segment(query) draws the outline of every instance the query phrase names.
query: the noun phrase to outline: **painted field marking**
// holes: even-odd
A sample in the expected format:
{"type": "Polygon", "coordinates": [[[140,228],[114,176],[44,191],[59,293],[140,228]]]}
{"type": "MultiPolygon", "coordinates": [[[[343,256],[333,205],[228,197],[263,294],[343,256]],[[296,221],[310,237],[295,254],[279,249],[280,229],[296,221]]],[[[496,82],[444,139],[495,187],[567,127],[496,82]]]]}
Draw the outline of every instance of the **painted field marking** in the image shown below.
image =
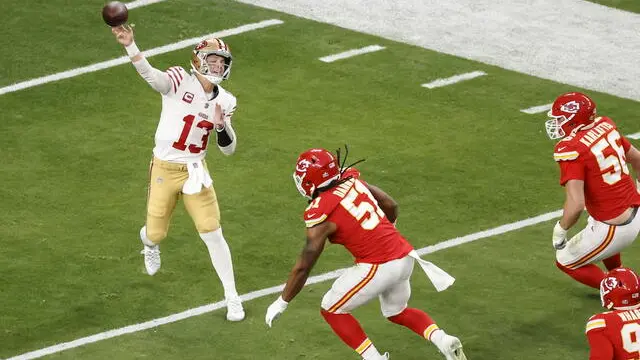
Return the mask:
{"type": "Polygon", "coordinates": [[[378,45],[367,46],[362,48],[349,50],[347,51],[319,58],[322,62],[330,63],[335,61],[352,57],[368,53],[379,51],[385,49],[385,47],[378,45]]]}
{"type": "Polygon", "coordinates": [[[488,75],[482,71],[474,71],[467,73],[461,74],[446,78],[438,79],[429,83],[422,84],[421,86],[427,88],[432,89],[445,86],[451,85],[459,82],[473,79],[478,77],[488,75]]]}
{"type": "Polygon", "coordinates": [[[549,111],[551,108],[552,104],[550,103],[551,104],[546,104],[532,107],[525,109],[521,109],[520,111],[527,114],[535,114],[549,111]]]}
{"type": "MultiPolygon", "coordinates": [[[[97,71],[113,67],[130,62],[128,56],[122,56],[122,57],[54,74],[25,81],[0,88],[0,95],[17,91],[32,87],[97,71]]],[[[203,38],[214,37],[222,38],[272,26],[283,24],[283,21],[276,19],[272,19],[255,23],[251,23],[234,28],[223,30],[209,34],[184,40],[171,44],[147,50],[142,52],[146,57],[149,57],[189,47],[194,45],[201,41],[203,38]]]]}
{"type": "Polygon", "coordinates": [[[640,139],[640,132],[636,132],[638,133],[634,133],[626,136],[627,138],[636,139],[640,139]]]}
{"type": "Polygon", "coordinates": [[[167,0],[136,0],[125,4],[128,10],[131,10],[136,8],[145,6],[165,1],[167,0]]]}
{"type": "MultiPolygon", "coordinates": [[[[27,360],[39,358],[48,355],[119,336],[140,331],[175,322],[214,311],[226,307],[225,300],[214,303],[190,309],[164,317],[112,330],[107,331],[33,351],[13,357],[6,360],[27,360]]],[[[499,235],[548,221],[562,216],[562,209],[551,212],[464,236],[454,238],[416,250],[421,256],[485,238],[499,235]]],[[[281,292],[284,288],[284,284],[254,291],[240,296],[242,300],[246,301],[281,292]]],[[[337,270],[311,277],[306,281],[305,286],[322,282],[339,277],[347,268],[337,270]]]]}

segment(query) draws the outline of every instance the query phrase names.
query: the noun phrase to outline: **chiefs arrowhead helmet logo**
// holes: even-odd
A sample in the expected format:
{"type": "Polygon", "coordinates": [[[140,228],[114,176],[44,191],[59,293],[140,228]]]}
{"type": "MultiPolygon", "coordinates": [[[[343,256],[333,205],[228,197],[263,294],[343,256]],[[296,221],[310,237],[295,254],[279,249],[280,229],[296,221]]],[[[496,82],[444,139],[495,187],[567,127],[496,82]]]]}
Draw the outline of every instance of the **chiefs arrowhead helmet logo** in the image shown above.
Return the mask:
{"type": "Polygon", "coordinates": [[[561,111],[573,114],[575,114],[579,111],[580,107],[580,104],[576,101],[570,101],[570,102],[563,104],[560,109],[561,111]]]}
{"type": "Polygon", "coordinates": [[[296,171],[301,172],[306,172],[308,168],[312,163],[309,160],[305,159],[301,159],[298,163],[296,167],[296,171]]]}
{"type": "Polygon", "coordinates": [[[617,287],[618,286],[618,282],[616,278],[614,277],[609,277],[603,280],[603,287],[608,290],[611,290],[617,287]]]}

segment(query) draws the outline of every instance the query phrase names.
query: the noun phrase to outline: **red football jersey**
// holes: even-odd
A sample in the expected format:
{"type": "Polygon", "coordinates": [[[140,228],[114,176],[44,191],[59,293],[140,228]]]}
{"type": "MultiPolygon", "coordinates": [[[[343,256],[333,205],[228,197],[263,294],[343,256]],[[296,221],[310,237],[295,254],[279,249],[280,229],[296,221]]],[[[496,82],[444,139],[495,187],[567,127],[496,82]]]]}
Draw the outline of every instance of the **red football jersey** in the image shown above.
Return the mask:
{"type": "Polygon", "coordinates": [[[326,221],[330,221],[337,225],[337,231],[328,239],[332,243],[343,245],[355,258],[356,262],[377,264],[386,262],[406,256],[413,248],[386,217],[384,213],[379,207],[375,199],[362,180],[357,179],[358,172],[349,173],[353,178],[331,189],[324,191],[310,203],[303,215],[306,226],[311,227],[326,221]]]}
{"type": "Polygon", "coordinates": [[[590,347],[590,360],[635,360],[640,359],[640,309],[633,309],[631,310],[616,310],[602,313],[592,316],[589,320],[586,327],[586,332],[590,347]]]}
{"type": "Polygon", "coordinates": [[[568,180],[576,179],[584,181],[585,193],[585,204],[588,212],[595,220],[604,221],[617,217],[629,207],[640,204],[640,198],[626,162],[626,154],[631,145],[627,139],[619,133],[615,125],[611,119],[604,117],[594,119],[594,125],[588,129],[579,131],[557,143],[554,152],[554,159],[560,164],[560,184],[564,186],[568,180]]]}

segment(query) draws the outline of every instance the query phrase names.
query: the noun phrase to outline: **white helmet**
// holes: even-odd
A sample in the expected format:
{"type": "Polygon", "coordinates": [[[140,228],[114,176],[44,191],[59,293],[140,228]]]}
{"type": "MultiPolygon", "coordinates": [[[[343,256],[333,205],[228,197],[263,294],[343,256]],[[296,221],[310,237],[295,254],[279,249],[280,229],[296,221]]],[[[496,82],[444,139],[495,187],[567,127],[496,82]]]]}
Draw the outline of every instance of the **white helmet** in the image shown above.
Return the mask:
{"type": "Polygon", "coordinates": [[[216,38],[208,38],[197,44],[193,51],[191,63],[192,70],[203,76],[208,80],[215,84],[219,84],[220,82],[229,78],[232,64],[232,56],[229,47],[222,39],[216,38]],[[209,55],[215,55],[223,57],[225,60],[224,70],[222,75],[212,73],[206,60],[209,55]]]}

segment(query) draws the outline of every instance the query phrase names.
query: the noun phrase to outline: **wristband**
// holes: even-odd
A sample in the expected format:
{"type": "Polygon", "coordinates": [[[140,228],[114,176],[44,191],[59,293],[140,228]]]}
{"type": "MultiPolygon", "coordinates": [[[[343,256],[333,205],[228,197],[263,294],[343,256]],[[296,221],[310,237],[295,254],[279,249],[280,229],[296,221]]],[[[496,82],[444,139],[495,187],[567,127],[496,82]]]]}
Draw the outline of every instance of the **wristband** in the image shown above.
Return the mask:
{"type": "Polygon", "coordinates": [[[282,307],[286,308],[288,304],[288,302],[283,300],[282,295],[277,299],[277,303],[282,307]]]}
{"type": "Polygon", "coordinates": [[[131,41],[133,42],[127,46],[125,46],[125,49],[129,57],[132,58],[136,56],[141,53],[136,44],[135,41],[131,41]]]}

